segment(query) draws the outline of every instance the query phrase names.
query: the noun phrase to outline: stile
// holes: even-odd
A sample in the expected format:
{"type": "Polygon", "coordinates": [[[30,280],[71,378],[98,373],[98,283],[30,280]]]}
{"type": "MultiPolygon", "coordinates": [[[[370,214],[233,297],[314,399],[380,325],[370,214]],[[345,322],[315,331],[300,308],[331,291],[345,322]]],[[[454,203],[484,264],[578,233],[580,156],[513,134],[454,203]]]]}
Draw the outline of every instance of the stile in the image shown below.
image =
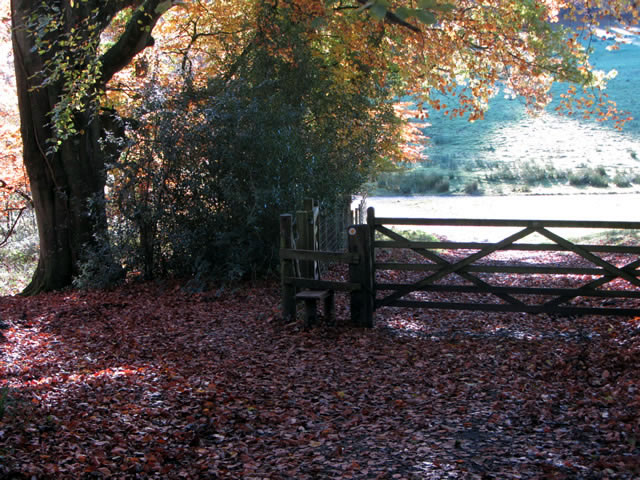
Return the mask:
{"type": "Polygon", "coordinates": [[[333,221],[343,214],[363,223],[351,225],[347,231],[348,252],[318,251],[317,208],[311,203],[305,203],[311,210],[296,212],[299,229],[298,246],[294,247],[291,215],[281,215],[281,247],[280,251],[283,317],[290,319],[295,317],[295,299],[305,301],[307,327],[315,322],[317,301],[324,300],[328,317],[333,316],[333,291],[344,291],[350,294],[352,324],[364,327],[373,327],[375,309],[383,306],[509,312],[616,315],[640,315],[640,309],[625,304],[609,308],[612,300],[640,300],[640,246],[584,245],[570,241],[552,232],[548,228],[640,229],[640,222],[446,219],[376,218],[374,208],[368,208],[365,219],[361,209],[336,212],[333,221]],[[498,242],[411,241],[386,226],[386,225],[522,227],[498,242]],[[485,261],[491,254],[505,250],[569,252],[590,263],[576,266],[548,263],[523,265],[501,260],[497,264],[485,261]],[[557,287],[528,285],[492,285],[492,274],[521,275],[578,275],[599,277],[576,287],[557,287]],[[349,282],[321,281],[312,268],[302,267],[302,276],[296,274],[295,265],[316,265],[320,263],[347,263],[349,267],[349,282]],[[375,248],[407,248],[417,253],[429,263],[376,262],[375,248]],[[500,303],[494,303],[469,299],[445,301],[406,297],[411,292],[430,292],[449,294],[493,295],[500,303]],[[424,272],[422,280],[406,283],[380,283],[376,281],[376,270],[424,272]],[[569,304],[576,297],[610,299],[600,305],[569,304]],[[553,243],[526,243],[519,241],[533,233],[540,234],[553,243]],[[608,253],[624,255],[626,265],[617,266],[618,262],[596,254],[608,253]],[[548,299],[541,303],[528,303],[515,296],[537,295],[548,299]],[[440,283],[451,274],[466,280],[466,285],[440,283]],[[619,278],[631,284],[631,288],[617,288],[605,284],[619,278]],[[455,261],[441,255],[443,250],[458,250],[455,261]],[[375,240],[376,231],[391,240],[375,240]],[[309,290],[295,294],[300,288],[309,290]],[[378,298],[377,291],[385,293],[378,298]]]}

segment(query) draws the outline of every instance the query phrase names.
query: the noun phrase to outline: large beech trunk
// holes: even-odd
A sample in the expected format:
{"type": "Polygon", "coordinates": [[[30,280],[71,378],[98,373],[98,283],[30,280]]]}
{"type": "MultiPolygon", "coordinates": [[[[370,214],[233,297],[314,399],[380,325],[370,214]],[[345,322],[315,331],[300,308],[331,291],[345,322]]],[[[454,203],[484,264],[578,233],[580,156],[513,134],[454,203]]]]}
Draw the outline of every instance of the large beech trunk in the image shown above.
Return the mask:
{"type": "MultiPolygon", "coordinates": [[[[105,178],[104,154],[100,145],[101,128],[99,115],[91,112],[92,98],[87,98],[85,111],[75,113],[73,121],[77,133],[53,150],[48,149],[54,132],[50,125],[53,108],[64,96],[63,84],[50,79],[42,86],[47,74],[46,62],[64,47],[58,40],[81,24],[81,20],[91,17],[91,23],[100,33],[118,12],[124,8],[141,6],[131,17],[126,29],[112,46],[101,56],[102,74],[86,91],[99,92],[114,74],[128,64],[137,53],[153,43],[151,32],[158,19],[172,2],[159,7],[161,0],[87,0],[72,2],[68,0],[11,0],[12,35],[23,144],[23,159],[31,187],[40,239],[40,257],[32,281],[22,294],[33,294],[69,286],[77,273],[84,254],[106,231],[106,220],[104,196],[105,178]],[[62,21],[55,33],[48,33],[46,48],[36,46],[34,35],[25,25],[25,20],[45,3],[63,13],[62,21]]],[[[110,262],[108,255],[103,261],[110,262]]]]}
{"type": "Polygon", "coordinates": [[[36,271],[30,284],[23,293],[29,294],[58,289],[69,285],[77,272],[83,249],[94,240],[95,235],[106,228],[104,204],[104,189],[105,181],[104,164],[99,143],[100,134],[99,117],[92,118],[87,114],[79,114],[75,120],[76,127],[81,133],[64,142],[54,153],[46,153],[52,136],[49,114],[62,91],[56,84],[36,89],[37,74],[43,67],[41,59],[32,53],[32,37],[22,29],[16,29],[14,33],[14,45],[17,89],[19,102],[23,148],[23,159],[31,187],[39,234],[40,256],[36,271]]]}
{"type": "MultiPolygon", "coordinates": [[[[104,164],[98,142],[99,130],[96,119],[86,126],[84,133],[65,142],[54,155],[44,155],[42,140],[48,138],[41,135],[37,126],[46,124],[46,116],[37,115],[42,111],[32,108],[24,108],[21,117],[25,166],[31,186],[38,226],[40,253],[38,264],[30,285],[25,289],[24,294],[33,294],[43,291],[55,290],[69,285],[76,274],[84,253],[106,229],[104,190],[105,181],[104,164]]],[[[38,102],[38,92],[26,92],[20,96],[21,102],[25,99],[32,105],[38,102]]]]}
{"type": "Polygon", "coordinates": [[[102,167],[89,145],[94,141],[86,135],[78,139],[77,144],[57,154],[46,163],[30,157],[38,155],[36,142],[32,139],[25,143],[25,157],[24,161],[30,182],[37,220],[40,252],[38,264],[31,283],[22,293],[26,295],[57,289],[70,285],[73,278],[78,272],[78,267],[84,251],[92,244],[100,233],[106,231],[103,189],[104,185],[102,167]],[[87,170],[89,165],[95,165],[95,171],[87,170]],[[27,148],[34,149],[26,154],[27,148]]]}

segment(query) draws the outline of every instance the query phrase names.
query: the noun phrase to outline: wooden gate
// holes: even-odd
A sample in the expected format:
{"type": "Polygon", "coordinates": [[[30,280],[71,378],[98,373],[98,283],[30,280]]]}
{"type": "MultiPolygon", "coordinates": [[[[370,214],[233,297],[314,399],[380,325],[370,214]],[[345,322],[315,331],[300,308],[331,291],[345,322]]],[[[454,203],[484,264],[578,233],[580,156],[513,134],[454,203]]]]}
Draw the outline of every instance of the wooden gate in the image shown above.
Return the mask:
{"type": "Polygon", "coordinates": [[[373,285],[374,305],[376,309],[386,306],[512,312],[581,314],[640,315],[639,246],[580,244],[549,229],[609,229],[636,231],[640,229],[640,222],[524,220],[383,218],[376,217],[374,209],[369,207],[367,219],[372,243],[373,285]],[[454,227],[510,228],[516,231],[495,242],[413,241],[400,232],[390,229],[390,224],[401,228],[454,227]],[[380,260],[381,255],[398,249],[407,249],[418,254],[413,261],[380,260]],[[534,252],[532,261],[522,261],[523,254],[509,255],[513,251],[534,252]],[[385,277],[405,277],[404,281],[384,281],[385,277]],[[531,235],[539,240],[534,243],[522,242],[531,235]]]}

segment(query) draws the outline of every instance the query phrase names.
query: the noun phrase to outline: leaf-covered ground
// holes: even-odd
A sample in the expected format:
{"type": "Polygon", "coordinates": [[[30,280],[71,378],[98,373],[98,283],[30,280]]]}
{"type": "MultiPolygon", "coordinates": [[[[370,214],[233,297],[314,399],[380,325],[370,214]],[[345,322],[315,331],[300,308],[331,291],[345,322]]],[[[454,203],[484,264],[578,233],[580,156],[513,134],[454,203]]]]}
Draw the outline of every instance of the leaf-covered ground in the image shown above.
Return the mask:
{"type": "Polygon", "coordinates": [[[47,294],[31,299],[0,297],[3,341],[0,356],[0,413],[0,478],[64,478],[411,479],[640,479],[640,324],[635,319],[608,317],[555,318],[539,315],[381,309],[372,331],[347,327],[347,301],[338,296],[338,325],[303,331],[299,323],[284,325],[278,320],[279,288],[271,284],[191,295],[176,286],[150,284],[124,287],[110,292],[47,294]]]}

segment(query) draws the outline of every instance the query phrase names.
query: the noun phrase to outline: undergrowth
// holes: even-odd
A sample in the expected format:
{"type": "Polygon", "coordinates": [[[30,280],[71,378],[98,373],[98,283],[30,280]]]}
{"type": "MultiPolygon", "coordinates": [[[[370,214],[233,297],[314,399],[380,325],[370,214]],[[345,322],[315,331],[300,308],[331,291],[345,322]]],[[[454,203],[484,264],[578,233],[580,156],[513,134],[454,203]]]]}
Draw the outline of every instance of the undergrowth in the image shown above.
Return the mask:
{"type": "Polygon", "coordinates": [[[8,237],[6,242],[0,249],[0,296],[16,294],[23,290],[29,281],[37,265],[38,251],[38,237],[35,222],[35,214],[31,212],[20,221],[11,235],[1,229],[2,238],[8,237]]]}

